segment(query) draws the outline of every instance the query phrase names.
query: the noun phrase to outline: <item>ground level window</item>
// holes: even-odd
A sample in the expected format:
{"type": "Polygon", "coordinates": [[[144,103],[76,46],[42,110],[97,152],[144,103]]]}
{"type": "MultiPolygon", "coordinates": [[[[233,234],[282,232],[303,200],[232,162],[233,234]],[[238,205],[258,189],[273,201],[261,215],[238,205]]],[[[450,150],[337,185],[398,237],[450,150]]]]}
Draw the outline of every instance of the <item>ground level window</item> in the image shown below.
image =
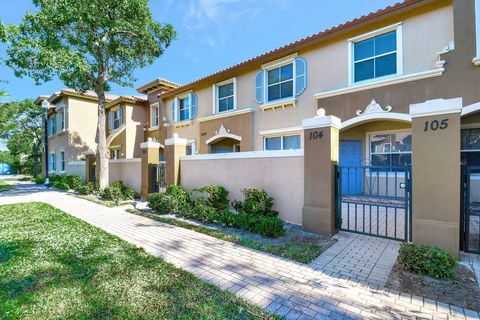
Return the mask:
{"type": "Polygon", "coordinates": [[[411,132],[396,132],[394,133],[373,133],[369,135],[370,165],[375,166],[400,166],[411,165],[412,157],[411,159],[412,147],[411,132]]]}
{"type": "Polygon", "coordinates": [[[110,158],[113,159],[120,159],[120,149],[114,149],[110,151],[112,152],[111,153],[110,158]]]}
{"type": "Polygon", "coordinates": [[[470,128],[466,129],[461,129],[461,164],[464,165],[476,166],[480,166],[480,128],[470,128]]]}
{"type": "Polygon", "coordinates": [[[300,135],[289,135],[287,136],[268,137],[264,138],[264,150],[283,150],[300,149],[301,145],[300,140],[300,135]]]}
{"type": "Polygon", "coordinates": [[[62,152],[60,152],[60,171],[65,171],[65,154],[62,150],[62,152]]]}

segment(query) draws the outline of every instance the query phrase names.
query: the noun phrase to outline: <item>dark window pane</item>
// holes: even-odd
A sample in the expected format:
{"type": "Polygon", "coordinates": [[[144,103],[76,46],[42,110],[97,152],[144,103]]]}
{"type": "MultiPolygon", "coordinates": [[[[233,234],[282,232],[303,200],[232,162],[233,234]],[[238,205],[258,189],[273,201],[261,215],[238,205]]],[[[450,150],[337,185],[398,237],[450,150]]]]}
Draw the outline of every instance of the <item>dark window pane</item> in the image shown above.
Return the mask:
{"type": "Polygon", "coordinates": [[[277,85],[273,85],[268,87],[268,101],[277,100],[275,99],[280,99],[280,86],[278,83],[277,85]]]}
{"type": "Polygon", "coordinates": [[[288,81],[281,84],[281,99],[291,97],[293,96],[293,81],[288,81]]]}
{"type": "Polygon", "coordinates": [[[228,97],[230,98],[226,98],[219,100],[219,112],[221,112],[233,109],[233,97],[228,97]]]}
{"type": "Polygon", "coordinates": [[[230,96],[234,95],[233,94],[233,83],[231,83],[229,84],[223,85],[218,87],[218,90],[219,98],[230,96]]]}
{"type": "Polygon", "coordinates": [[[354,61],[357,61],[365,59],[373,56],[374,54],[374,39],[372,38],[373,39],[369,39],[355,43],[354,46],[354,61]]]}
{"type": "Polygon", "coordinates": [[[298,135],[294,135],[292,136],[284,136],[283,139],[283,148],[284,150],[295,149],[300,149],[300,136],[298,135]]]}
{"type": "Polygon", "coordinates": [[[189,119],[189,109],[185,109],[187,110],[181,110],[180,113],[180,119],[181,121],[189,119]]]}
{"type": "Polygon", "coordinates": [[[290,65],[282,66],[281,69],[281,81],[285,81],[288,80],[293,79],[293,64],[288,64],[290,65]]]}
{"type": "Polygon", "coordinates": [[[355,77],[354,81],[356,82],[364,80],[366,80],[374,78],[375,74],[374,73],[374,60],[368,60],[358,63],[356,63],[354,67],[354,71],[355,77]]]}
{"type": "Polygon", "coordinates": [[[461,150],[480,150],[480,128],[474,128],[470,129],[462,129],[461,132],[461,150]]]}
{"type": "Polygon", "coordinates": [[[480,166],[480,152],[461,152],[461,164],[463,165],[476,166],[480,166]]]}
{"type": "Polygon", "coordinates": [[[375,37],[375,55],[379,55],[390,52],[395,51],[396,51],[396,31],[394,31],[375,37]]]}
{"type": "Polygon", "coordinates": [[[274,137],[270,138],[265,138],[265,150],[280,150],[281,148],[281,137],[274,137]]]}
{"type": "Polygon", "coordinates": [[[371,165],[374,166],[389,166],[390,164],[390,155],[386,154],[381,154],[383,155],[372,155],[371,161],[371,165]]]}
{"type": "Polygon", "coordinates": [[[392,154],[391,157],[391,165],[394,166],[402,166],[411,165],[411,154],[409,153],[407,154],[392,154]]]}
{"type": "Polygon", "coordinates": [[[275,69],[268,71],[268,84],[272,84],[277,83],[280,81],[280,69],[278,68],[276,69],[275,69]]]}
{"type": "Polygon", "coordinates": [[[397,72],[397,58],[396,52],[392,54],[388,55],[378,58],[375,59],[375,77],[379,77],[394,74],[398,73],[397,72]]]}

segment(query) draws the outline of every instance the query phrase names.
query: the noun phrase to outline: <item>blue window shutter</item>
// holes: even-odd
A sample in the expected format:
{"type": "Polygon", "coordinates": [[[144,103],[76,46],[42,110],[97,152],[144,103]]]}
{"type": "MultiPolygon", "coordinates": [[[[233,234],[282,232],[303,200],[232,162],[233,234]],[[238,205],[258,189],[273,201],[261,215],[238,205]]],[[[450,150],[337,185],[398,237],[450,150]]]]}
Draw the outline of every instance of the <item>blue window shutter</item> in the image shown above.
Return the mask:
{"type": "Polygon", "coordinates": [[[113,114],[110,110],[110,112],[108,112],[108,129],[111,130],[112,130],[113,126],[113,114]]]}
{"type": "Polygon", "coordinates": [[[194,93],[190,93],[190,119],[194,119],[197,115],[198,107],[198,99],[196,94],[194,93]]]}
{"type": "Polygon", "coordinates": [[[121,106],[119,109],[120,114],[119,112],[120,127],[123,123],[123,109],[121,106]]]}
{"type": "Polygon", "coordinates": [[[255,99],[257,103],[262,104],[264,101],[264,72],[265,74],[264,70],[262,70],[258,72],[255,78],[255,99]]]}
{"type": "Polygon", "coordinates": [[[178,120],[179,103],[178,98],[175,98],[173,102],[172,111],[172,118],[173,122],[177,122],[178,120]]]}
{"type": "Polygon", "coordinates": [[[295,86],[296,90],[295,91],[295,95],[297,96],[304,92],[306,90],[307,86],[307,63],[305,59],[301,58],[296,58],[295,61],[295,68],[296,72],[295,77],[295,86]]]}

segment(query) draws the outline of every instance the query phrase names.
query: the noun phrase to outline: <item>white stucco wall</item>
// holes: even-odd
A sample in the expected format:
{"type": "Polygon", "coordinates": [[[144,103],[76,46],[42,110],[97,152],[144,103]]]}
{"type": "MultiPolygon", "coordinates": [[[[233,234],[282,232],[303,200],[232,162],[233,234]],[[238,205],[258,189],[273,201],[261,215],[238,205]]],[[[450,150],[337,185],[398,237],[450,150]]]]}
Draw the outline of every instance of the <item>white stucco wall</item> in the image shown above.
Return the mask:
{"type": "Polygon", "coordinates": [[[131,159],[109,160],[109,182],[110,184],[116,181],[123,181],[126,185],[134,190],[138,193],[140,193],[141,185],[141,158],[135,158],[131,159]]]}

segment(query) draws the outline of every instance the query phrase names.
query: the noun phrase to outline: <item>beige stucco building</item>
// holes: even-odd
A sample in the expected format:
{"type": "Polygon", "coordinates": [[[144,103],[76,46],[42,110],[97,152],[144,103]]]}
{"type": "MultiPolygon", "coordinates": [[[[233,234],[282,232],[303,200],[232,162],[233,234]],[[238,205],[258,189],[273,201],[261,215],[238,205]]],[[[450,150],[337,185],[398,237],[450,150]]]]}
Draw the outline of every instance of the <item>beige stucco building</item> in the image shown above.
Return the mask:
{"type": "MultiPolygon", "coordinates": [[[[265,188],[276,200],[276,208],[285,221],[303,225],[308,230],[332,234],[339,229],[377,236],[440,246],[458,256],[459,249],[480,252],[480,218],[473,203],[480,198],[476,180],[480,174],[475,168],[480,162],[480,0],[407,0],[398,4],[299,40],[184,85],[158,78],[136,89],[146,98],[117,98],[109,102],[109,141],[112,159],[138,159],[141,163],[141,191],[143,196],[155,190],[157,171],[151,171],[161,161],[166,161],[166,181],[192,188],[204,184],[220,184],[230,190],[233,197],[241,197],[240,189],[248,187],[265,188]]],[[[94,143],[85,132],[85,140],[89,147],[94,143]]],[[[76,152],[69,152],[68,158],[75,161],[76,152]]]]}

